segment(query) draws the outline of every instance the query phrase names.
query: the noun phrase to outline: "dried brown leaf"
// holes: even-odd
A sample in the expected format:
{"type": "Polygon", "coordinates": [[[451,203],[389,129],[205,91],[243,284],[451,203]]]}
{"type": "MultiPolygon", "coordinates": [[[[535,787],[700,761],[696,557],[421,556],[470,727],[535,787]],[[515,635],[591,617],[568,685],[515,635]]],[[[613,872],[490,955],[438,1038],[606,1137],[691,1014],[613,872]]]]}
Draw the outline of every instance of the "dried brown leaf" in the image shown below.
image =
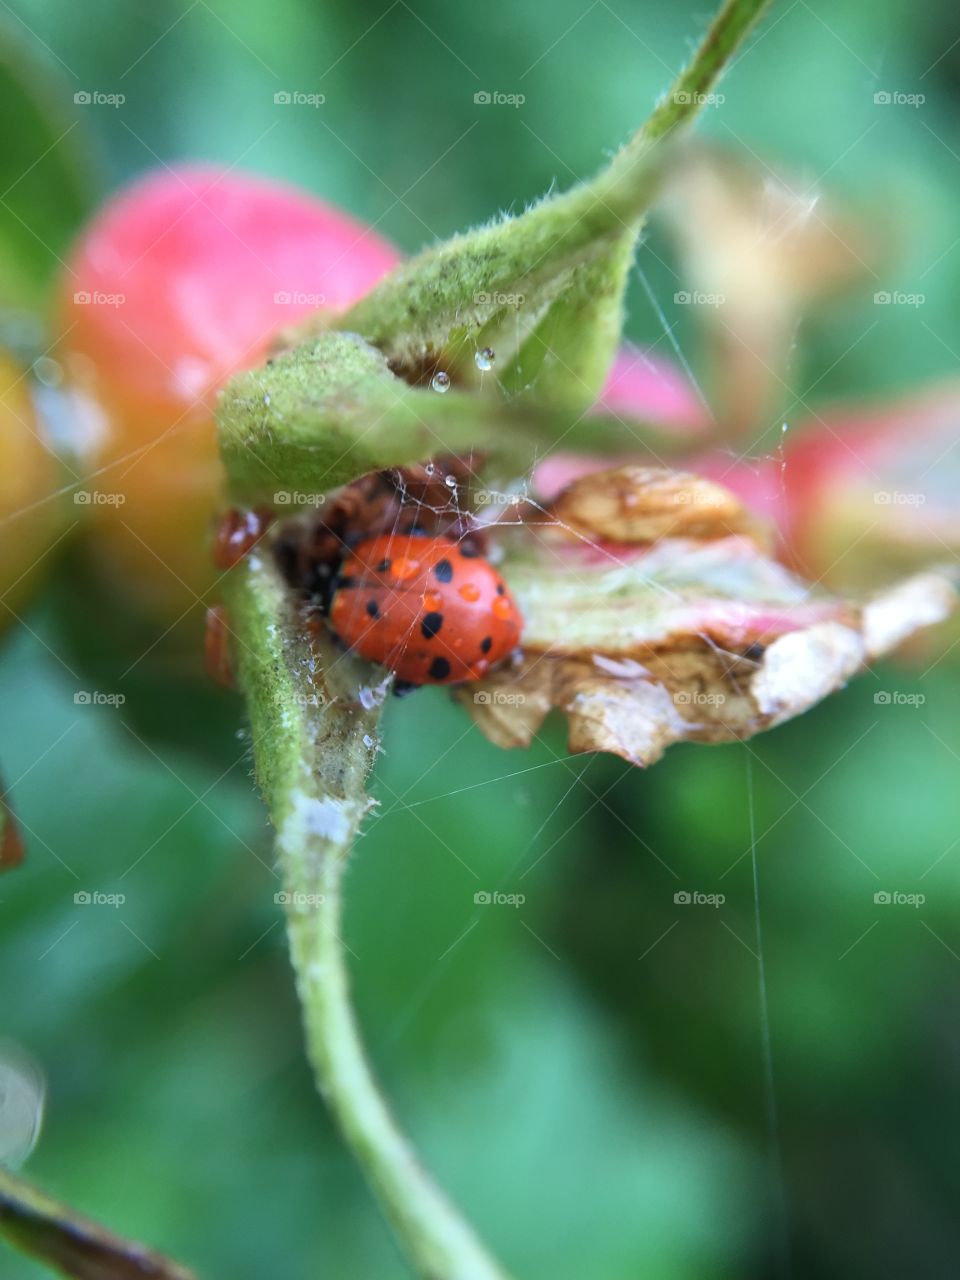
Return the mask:
{"type": "Polygon", "coordinates": [[[565,488],[553,504],[550,515],[573,532],[621,544],[650,543],[666,537],[709,539],[738,533],[765,540],[766,532],[730,491],[719,484],[690,473],[651,466],[625,465],[585,475],[565,488]]]}
{"type": "Polygon", "coordinates": [[[655,762],[672,742],[720,742],[746,738],[802,713],[839,688],[871,660],[891,650],[920,628],[943,620],[955,606],[956,588],[946,573],[921,573],[861,603],[820,592],[770,557],[753,535],[736,499],[719,486],[682,474],[635,466],[591,475],[574,483],[558,499],[551,514],[564,522],[512,532],[500,567],[524,616],[523,648],[514,665],[459,693],[483,732],[499,746],[528,746],[553,707],[567,717],[570,751],[608,751],[640,766],[655,762]],[[684,536],[663,535],[675,510],[695,507],[693,495],[703,495],[700,525],[688,520],[684,536]]]}

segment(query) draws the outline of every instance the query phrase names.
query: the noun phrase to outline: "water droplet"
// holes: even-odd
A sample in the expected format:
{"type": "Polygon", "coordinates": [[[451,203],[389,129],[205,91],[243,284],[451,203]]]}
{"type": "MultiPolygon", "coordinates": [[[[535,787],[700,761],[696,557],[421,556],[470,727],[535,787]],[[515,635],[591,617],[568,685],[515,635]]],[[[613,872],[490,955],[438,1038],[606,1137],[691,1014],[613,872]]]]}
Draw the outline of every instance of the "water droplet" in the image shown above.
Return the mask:
{"type": "Polygon", "coordinates": [[[445,371],[438,371],[433,377],[431,384],[432,389],[441,394],[446,392],[450,386],[450,377],[445,371]]]}
{"type": "Polygon", "coordinates": [[[496,358],[494,350],[488,346],[475,353],[475,363],[478,369],[484,372],[488,371],[493,367],[496,358]]]}
{"type": "Polygon", "coordinates": [[[34,361],[32,366],[35,377],[43,384],[50,387],[56,387],[60,385],[63,379],[63,370],[58,362],[48,357],[41,356],[34,361]]]}
{"type": "Polygon", "coordinates": [[[425,473],[429,476],[434,476],[436,469],[435,465],[431,462],[426,464],[425,469],[425,473]]]}
{"type": "Polygon", "coordinates": [[[457,485],[457,482],[454,476],[447,476],[445,479],[445,484],[448,488],[452,489],[456,489],[457,485]]]}
{"type": "Polygon", "coordinates": [[[18,1045],[3,1041],[0,1045],[0,1164],[16,1170],[29,1156],[39,1135],[44,1113],[45,1083],[41,1069],[18,1045]]]}

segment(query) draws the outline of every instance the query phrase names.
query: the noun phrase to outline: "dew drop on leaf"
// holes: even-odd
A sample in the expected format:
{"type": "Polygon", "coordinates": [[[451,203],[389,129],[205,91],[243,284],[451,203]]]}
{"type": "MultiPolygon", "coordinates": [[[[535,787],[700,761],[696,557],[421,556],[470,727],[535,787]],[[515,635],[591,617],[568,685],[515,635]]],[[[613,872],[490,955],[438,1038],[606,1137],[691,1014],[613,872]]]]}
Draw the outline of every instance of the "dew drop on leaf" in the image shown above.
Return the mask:
{"type": "Polygon", "coordinates": [[[23,1163],[33,1149],[40,1131],[44,1111],[45,1085],[43,1074],[38,1065],[19,1046],[6,1042],[0,1042],[0,1166],[15,1169],[23,1163]]]}
{"type": "Polygon", "coordinates": [[[33,363],[32,367],[34,375],[44,386],[53,387],[59,386],[63,380],[63,369],[57,361],[47,356],[40,356],[33,363]]]}
{"type": "Polygon", "coordinates": [[[432,378],[431,386],[433,390],[441,394],[446,392],[450,386],[450,377],[445,371],[438,371],[432,378]]]}
{"type": "Polygon", "coordinates": [[[496,358],[494,350],[488,346],[475,353],[475,363],[478,369],[483,372],[489,371],[493,367],[496,358]]]}

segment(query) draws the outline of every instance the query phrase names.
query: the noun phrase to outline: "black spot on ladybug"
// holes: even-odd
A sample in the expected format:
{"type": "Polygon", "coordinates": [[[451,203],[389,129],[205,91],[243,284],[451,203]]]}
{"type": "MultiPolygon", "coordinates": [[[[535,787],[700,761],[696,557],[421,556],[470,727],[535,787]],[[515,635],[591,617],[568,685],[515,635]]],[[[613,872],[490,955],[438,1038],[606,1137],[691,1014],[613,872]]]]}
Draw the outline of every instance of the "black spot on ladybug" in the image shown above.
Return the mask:
{"type": "Polygon", "coordinates": [[[438,681],[446,679],[450,673],[450,664],[447,659],[441,657],[437,657],[433,659],[429,668],[429,674],[431,678],[438,681]]]}
{"type": "Polygon", "coordinates": [[[485,636],[481,642],[480,646],[481,652],[485,654],[489,652],[492,647],[492,636],[485,636]]]}
{"type": "Polygon", "coordinates": [[[479,549],[470,543],[464,543],[460,545],[460,554],[465,558],[475,558],[479,557],[480,553],[479,549]]]}
{"type": "Polygon", "coordinates": [[[377,566],[377,572],[382,573],[386,573],[390,570],[391,562],[389,558],[384,558],[377,566]]]}
{"type": "Polygon", "coordinates": [[[438,581],[444,583],[448,583],[452,580],[453,574],[453,568],[451,562],[444,558],[437,562],[434,568],[434,573],[438,581]]]}
{"type": "Polygon", "coordinates": [[[496,593],[499,595],[505,595],[505,590],[504,585],[499,582],[496,588],[496,593]]]}
{"type": "Polygon", "coordinates": [[[421,622],[421,631],[424,638],[429,640],[438,634],[443,624],[443,614],[435,611],[430,611],[424,616],[421,622]]]}
{"type": "Polygon", "coordinates": [[[763,657],[766,650],[766,646],[760,643],[754,643],[745,648],[743,656],[747,659],[753,661],[760,661],[763,657]]]}
{"type": "Polygon", "coordinates": [[[379,605],[375,599],[369,599],[366,604],[366,612],[371,618],[375,618],[379,617],[380,613],[379,605]]]}

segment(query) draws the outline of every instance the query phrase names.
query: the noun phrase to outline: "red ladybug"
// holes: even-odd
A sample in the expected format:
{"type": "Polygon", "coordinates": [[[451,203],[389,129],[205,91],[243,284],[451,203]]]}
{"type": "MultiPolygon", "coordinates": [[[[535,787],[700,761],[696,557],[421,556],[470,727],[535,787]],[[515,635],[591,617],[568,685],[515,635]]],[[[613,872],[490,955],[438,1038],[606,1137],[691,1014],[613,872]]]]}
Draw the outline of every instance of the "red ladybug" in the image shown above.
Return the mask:
{"type": "Polygon", "coordinates": [[[344,558],[329,607],[329,625],[347,646],[366,659],[380,663],[410,684],[450,684],[479,679],[507,656],[519,641],[523,621],[504,583],[490,563],[470,549],[447,538],[394,534],[364,539],[344,558]]]}

